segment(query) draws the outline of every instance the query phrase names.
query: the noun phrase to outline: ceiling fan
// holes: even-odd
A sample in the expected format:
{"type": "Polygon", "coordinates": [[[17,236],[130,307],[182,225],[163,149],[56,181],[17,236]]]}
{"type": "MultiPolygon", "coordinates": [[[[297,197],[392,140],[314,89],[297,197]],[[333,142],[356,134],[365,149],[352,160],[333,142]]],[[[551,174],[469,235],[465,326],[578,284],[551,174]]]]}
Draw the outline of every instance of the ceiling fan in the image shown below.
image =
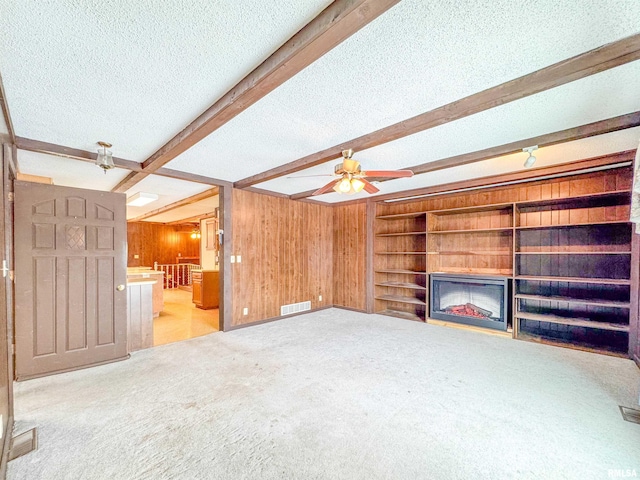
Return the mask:
{"type": "Polygon", "coordinates": [[[312,196],[323,194],[333,190],[339,193],[352,194],[360,192],[364,189],[367,193],[372,194],[376,193],[380,190],[371,183],[365,179],[365,177],[378,178],[382,177],[389,178],[396,178],[409,177],[413,176],[412,170],[372,170],[362,171],[360,163],[352,158],[354,152],[352,149],[342,150],[343,161],[335,166],[333,175],[313,175],[316,176],[331,176],[335,177],[331,182],[312,193],[312,196]]]}

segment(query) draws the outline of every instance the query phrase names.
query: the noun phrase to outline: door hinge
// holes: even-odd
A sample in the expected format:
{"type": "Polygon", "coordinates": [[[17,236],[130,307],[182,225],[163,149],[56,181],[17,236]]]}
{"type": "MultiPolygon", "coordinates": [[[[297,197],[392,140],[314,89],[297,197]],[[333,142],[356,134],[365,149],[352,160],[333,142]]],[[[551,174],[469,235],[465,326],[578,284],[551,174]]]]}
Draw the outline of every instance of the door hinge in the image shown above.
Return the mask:
{"type": "Polygon", "coordinates": [[[7,197],[8,197],[8,201],[12,202],[13,200],[14,202],[14,193],[12,192],[8,192],[7,197]]]}
{"type": "Polygon", "coordinates": [[[1,269],[3,278],[7,276],[7,272],[9,272],[9,267],[8,269],[6,260],[2,260],[2,267],[1,269]]]}

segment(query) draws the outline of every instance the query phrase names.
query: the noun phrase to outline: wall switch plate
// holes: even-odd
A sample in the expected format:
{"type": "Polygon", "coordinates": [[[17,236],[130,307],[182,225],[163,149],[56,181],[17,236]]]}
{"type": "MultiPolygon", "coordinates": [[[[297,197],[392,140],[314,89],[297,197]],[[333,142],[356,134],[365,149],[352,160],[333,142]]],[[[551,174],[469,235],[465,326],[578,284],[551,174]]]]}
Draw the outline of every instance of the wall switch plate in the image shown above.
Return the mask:
{"type": "Polygon", "coordinates": [[[134,254],[134,259],[139,259],[139,255],[138,254],[134,254]]]}
{"type": "Polygon", "coordinates": [[[318,300],[318,301],[322,301],[322,295],[319,295],[318,300]]]}
{"type": "Polygon", "coordinates": [[[235,255],[231,255],[230,258],[230,263],[235,263],[235,255]]]}
{"type": "Polygon", "coordinates": [[[237,263],[241,263],[241,256],[239,255],[236,256],[236,261],[237,263]]]}
{"type": "Polygon", "coordinates": [[[248,308],[246,307],[244,308],[243,309],[243,315],[248,315],[248,308]]]}

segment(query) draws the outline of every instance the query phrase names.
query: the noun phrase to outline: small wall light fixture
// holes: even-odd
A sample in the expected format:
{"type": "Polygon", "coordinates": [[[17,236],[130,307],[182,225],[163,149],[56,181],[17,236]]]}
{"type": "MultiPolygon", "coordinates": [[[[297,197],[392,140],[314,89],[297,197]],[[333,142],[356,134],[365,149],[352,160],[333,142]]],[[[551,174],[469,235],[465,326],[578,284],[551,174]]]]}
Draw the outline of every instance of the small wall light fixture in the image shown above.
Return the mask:
{"type": "Polygon", "coordinates": [[[530,156],[525,160],[524,165],[525,168],[529,168],[534,165],[536,161],[536,157],[531,153],[537,149],[539,149],[537,145],[529,147],[523,148],[523,152],[527,152],[530,156]]]}
{"type": "Polygon", "coordinates": [[[95,164],[104,170],[106,175],[106,171],[115,167],[112,156],[112,152],[107,149],[112,147],[112,144],[105,142],[100,141],[96,143],[101,146],[102,150],[99,149],[95,164]]]}
{"type": "Polygon", "coordinates": [[[196,229],[194,229],[191,234],[191,238],[194,239],[200,239],[201,237],[201,235],[200,230],[196,229]]]}

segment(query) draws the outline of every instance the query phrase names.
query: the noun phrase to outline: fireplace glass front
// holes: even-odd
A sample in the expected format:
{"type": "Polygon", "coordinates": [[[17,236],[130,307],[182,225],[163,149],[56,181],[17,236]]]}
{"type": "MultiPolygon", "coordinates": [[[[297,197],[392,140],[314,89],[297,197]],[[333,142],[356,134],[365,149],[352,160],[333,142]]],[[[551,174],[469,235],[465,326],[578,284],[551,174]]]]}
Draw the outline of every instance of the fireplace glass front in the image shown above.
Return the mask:
{"type": "Polygon", "coordinates": [[[501,330],[507,330],[508,290],[508,278],[503,277],[449,274],[434,274],[430,276],[431,283],[430,294],[430,318],[501,330]]]}

